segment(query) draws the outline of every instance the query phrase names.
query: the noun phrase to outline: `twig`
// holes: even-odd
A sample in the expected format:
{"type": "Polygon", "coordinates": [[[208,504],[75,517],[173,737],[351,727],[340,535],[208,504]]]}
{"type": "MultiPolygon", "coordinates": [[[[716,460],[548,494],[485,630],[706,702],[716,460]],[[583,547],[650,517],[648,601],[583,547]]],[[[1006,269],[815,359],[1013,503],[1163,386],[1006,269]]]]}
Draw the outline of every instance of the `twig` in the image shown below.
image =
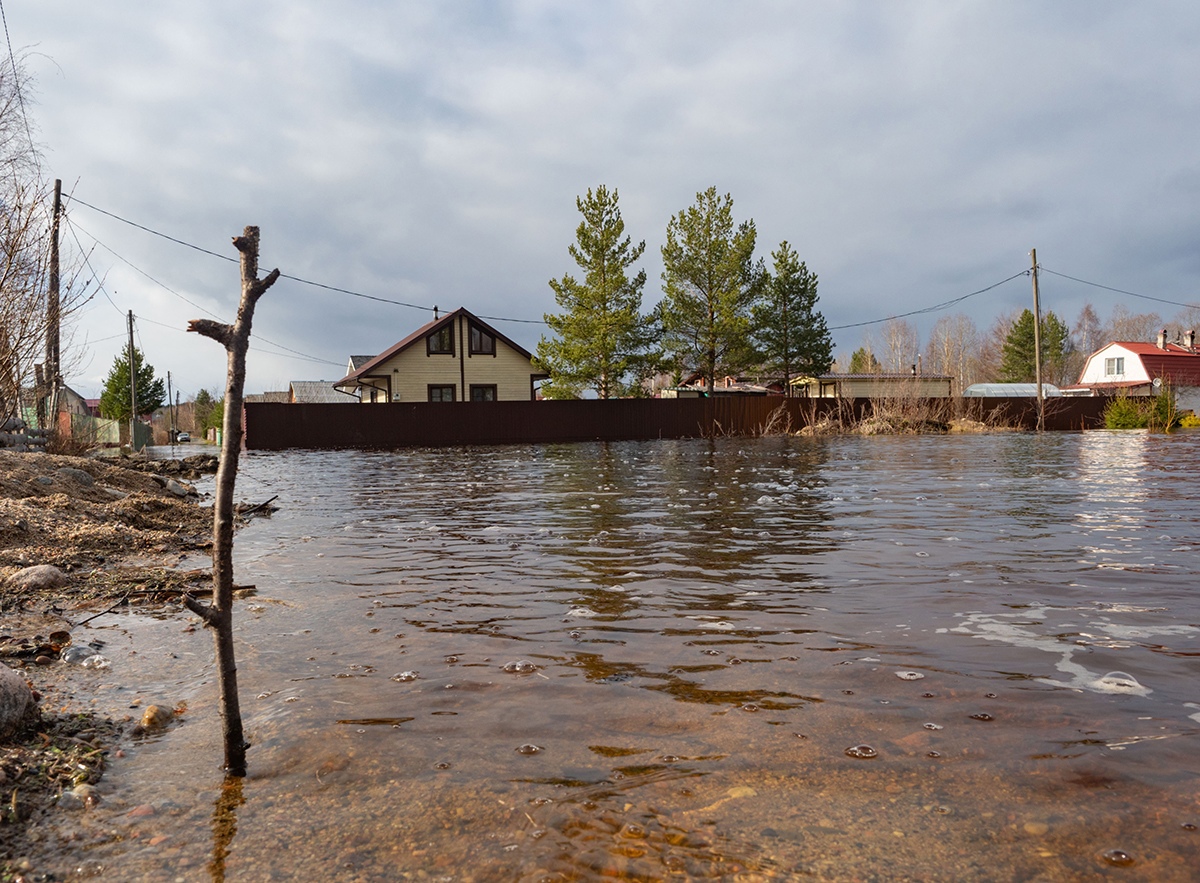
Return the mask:
{"type": "Polygon", "coordinates": [[[261,503],[239,512],[240,515],[244,517],[250,515],[267,506],[278,498],[278,494],[261,503]]]}
{"type": "Polygon", "coordinates": [[[108,608],[102,611],[84,619],[79,622],[72,625],[72,628],[76,628],[85,624],[116,609],[118,607],[127,602],[131,592],[127,592],[124,596],[108,608]]]}

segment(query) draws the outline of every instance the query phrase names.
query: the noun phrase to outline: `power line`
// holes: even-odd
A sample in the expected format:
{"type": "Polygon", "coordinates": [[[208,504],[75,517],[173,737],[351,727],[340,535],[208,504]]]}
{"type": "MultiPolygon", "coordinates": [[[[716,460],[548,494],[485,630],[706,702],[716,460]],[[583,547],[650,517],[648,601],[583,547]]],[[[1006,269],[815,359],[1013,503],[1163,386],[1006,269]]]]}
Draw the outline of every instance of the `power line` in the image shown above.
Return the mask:
{"type": "MultiPolygon", "coordinates": [[[[281,278],[324,290],[373,301],[432,313],[436,308],[369,294],[338,286],[322,283],[285,273],[280,273],[281,278]]],[[[238,263],[236,259],[161,232],[90,204],[72,195],[71,199],[86,207],[130,226],[179,245],[229,262],[238,263]]],[[[494,316],[479,316],[487,320],[539,325],[544,324],[544,320],[536,320],[494,316]]]]}
{"type": "MultiPolygon", "coordinates": [[[[80,226],[77,228],[90,237],[98,245],[122,262],[152,282],[186,303],[216,319],[221,320],[221,317],[176,291],[137,266],[101,241],[93,234],[80,226]]],[[[77,224],[70,221],[73,233],[77,224]]]]}
{"type": "Polygon", "coordinates": [[[878,324],[896,319],[906,318],[911,316],[939,311],[994,289],[1021,276],[1028,276],[1031,270],[1023,270],[986,287],[948,301],[919,309],[878,319],[829,327],[829,331],[861,327],[878,324]]]}
{"type": "Polygon", "coordinates": [[[123,316],[125,315],[124,311],[119,308],[107,291],[100,276],[90,264],[90,250],[84,249],[73,226],[65,212],[61,217],[67,221],[67,226],[83,257],[84,263],[96,281],[97,286],[114,309],[123,316]]]}
{"type": "MultiPolygon", "coordinates": [[[[227,321],[219,315],[207,309],[191,300],[160,281],[130,261],[102,242],[87,230],[79,226],[78,229],[93,239],[95,243],[131,268],[176,297],[219,321],[227,321]]],[[[256,334],[254,339],[278,348],[310,361],[333,365],[342,366],[343,362],[337,362],[303,353],[272,341],[256,334]]],[[[175,326],[144,319],[155,324],[159,324],[174,330],[180,330],[175,326]]],[[[72,224],[72,235],[78,225],[72,224]]],[[[75,236],[77,244],[79,239],[75,236]]]]}
{"type": "Polygon", "coordinates": [[[1168,300],[1121,289],[1093,282],[1048,269],[1039,264],[1040,271],[1096,288],[1137,298],[1180,307],[1191,308],[1200,308],[1200,304],[1186,303],[1168,300]]]}
{"type": "Polygon", "coordinates": [[[72,194],[68,199],[94,211],[112,218],[135,228],[180,245],[228,262],[238,263],[238,259],[221,254],[160,232],[90,204],[72,194]]]}
{"type": "MultiPolygon", "coordinates": [[[[256,335],[251,340],[260,343],[264,343],[289,353],[298,358],[312,362],[343,367],[345,363],[312,356],[276,343],[256,335]]],[[[182,334],[187,334],[187,330],[175,325],[151,319],[141,316],[134,316],[141,322],[152,324],[182,334]]],[[[281,354],[267,351],[252,345],[249,349],[254,352],[264,353],[268,355],[279,355],[281,354]]]]}

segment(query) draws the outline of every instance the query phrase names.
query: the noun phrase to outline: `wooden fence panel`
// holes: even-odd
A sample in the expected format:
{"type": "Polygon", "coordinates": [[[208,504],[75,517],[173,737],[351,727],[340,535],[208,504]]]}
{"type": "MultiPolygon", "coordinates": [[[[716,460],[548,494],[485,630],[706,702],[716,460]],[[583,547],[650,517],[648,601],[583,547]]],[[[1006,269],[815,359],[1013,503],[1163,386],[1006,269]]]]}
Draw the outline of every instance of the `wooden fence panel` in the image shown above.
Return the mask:
{"type": "MultiPolygon", "coordinates": [[[[334,449],[338,448],[389,449],[419,446],[475,445],[703,437],[713,435],[757,435],[767,431],[797,431],[825,415],[858,420],[876,404],[867,399],[850,400],[736,396],[708,398],[505,402],[399,403],[366,405],[251,402],[244,406],[245,446],[251,450],[277,450],[291,448],[334,449]]],[[[963,399],[950,401],[952,412],[993,425],[1036,426],[1036,403],[1027,399],[963,399]]],[[[1046,428],[1058,431],[1102,426],[1103,398],[1058,398],[1047,401],[1046,428]]],[[[947,400],[930,400],[928,406],[946,408],[947,400]]]]}

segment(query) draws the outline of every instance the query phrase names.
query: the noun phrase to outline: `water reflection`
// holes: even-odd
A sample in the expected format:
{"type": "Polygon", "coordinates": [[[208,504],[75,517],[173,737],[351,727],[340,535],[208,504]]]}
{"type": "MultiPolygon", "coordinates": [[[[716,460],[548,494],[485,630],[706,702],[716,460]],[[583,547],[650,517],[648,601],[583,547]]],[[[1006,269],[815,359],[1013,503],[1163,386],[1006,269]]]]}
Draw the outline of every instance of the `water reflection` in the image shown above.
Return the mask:
{"type": "Polygon", "coordinates": [[[212,858],[208,866],[213,883],[224,883],[226,876],[226,860],[237,832],[237,809],[245,803],[243,792],[243,776],[227,776],[222,784],[220,794],[215,802],[212,820],[213,842],[212,858]]]}

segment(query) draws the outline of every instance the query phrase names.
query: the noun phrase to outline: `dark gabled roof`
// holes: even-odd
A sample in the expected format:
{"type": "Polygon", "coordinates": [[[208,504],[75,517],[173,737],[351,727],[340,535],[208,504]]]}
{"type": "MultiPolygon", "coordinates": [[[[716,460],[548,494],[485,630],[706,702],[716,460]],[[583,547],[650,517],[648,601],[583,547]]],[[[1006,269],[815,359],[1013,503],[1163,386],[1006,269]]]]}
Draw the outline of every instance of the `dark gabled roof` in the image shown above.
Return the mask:
{"type": "Polygon", "coordinates": [[[349,358],[349,367],[351,371],[355,371],[363,366],[372,359],[375,357],[372,355],[351,355],[349,358]]]}
{"type": "Polygon", "coordinates": [[[467,317],[470,322],[481,328],[525,358],[532,360],[532,354],[485,322],[461,307],[420,327],[388,349],[359,366],[345,377],[333,384],[334,388],[346,385],[354,385],[359,378],[365,375],[369,375],[374,368],[387,361],[437,330],[453,321],[460,315],[467,317]]]}
{"type": "Polygon", "coordinates": [[[353,395],[335,389],[331,381],[291,381],[289,386],[292,399],[297,403],[355,403],[358,399],[353,395]]]}

